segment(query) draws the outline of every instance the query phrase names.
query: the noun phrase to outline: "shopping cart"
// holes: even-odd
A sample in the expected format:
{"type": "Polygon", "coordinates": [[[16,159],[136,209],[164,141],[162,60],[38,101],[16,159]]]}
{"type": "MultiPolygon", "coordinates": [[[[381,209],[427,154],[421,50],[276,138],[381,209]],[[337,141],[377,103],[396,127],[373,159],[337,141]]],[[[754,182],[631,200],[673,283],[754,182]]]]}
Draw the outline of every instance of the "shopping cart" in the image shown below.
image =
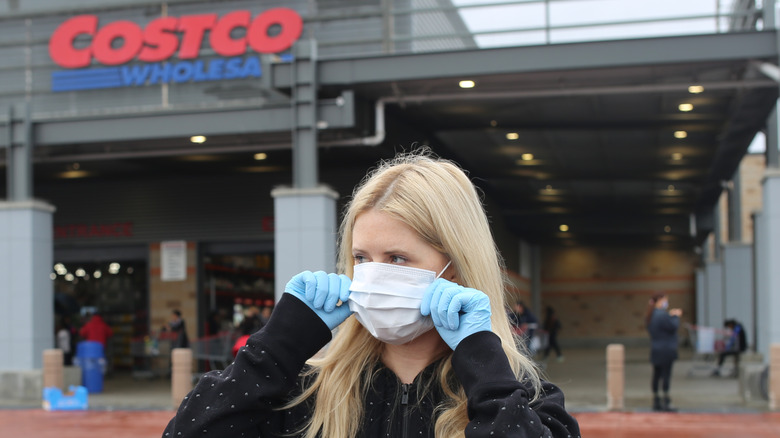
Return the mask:
{"type": "Polygon", "coordinates": [[[232,331],[226,331],[210,336],[202,337],[191,342],[191,347],[193,354],[193,358],[199,361],[203,361],[207,363],[210,370],[221,370],[225,368],[233,361],[232,347],[237,335],[232,331]]]}
{"type": "Polygon", "coordinates": [[[134,338],[131,341],[130,347],[133,358],[133,363],[132,377],[135,379],[149,379],[170,375],[170,357],[172,341],[176,334],[164,332],[152,333],[146,336],[134,338]]]}
{"type": "Polygon", "coordinates": [[[710,376],[716,368],[716,359],[719,353],[723,348],[723,341],[722,336],[724,332],[713,327],[699,326],[689,323],[685,323],[685,327],[687,331],[689,343],[693,353],[692,360],[692,365],[686,374],[690,377],[703,374],[710,376]]]}

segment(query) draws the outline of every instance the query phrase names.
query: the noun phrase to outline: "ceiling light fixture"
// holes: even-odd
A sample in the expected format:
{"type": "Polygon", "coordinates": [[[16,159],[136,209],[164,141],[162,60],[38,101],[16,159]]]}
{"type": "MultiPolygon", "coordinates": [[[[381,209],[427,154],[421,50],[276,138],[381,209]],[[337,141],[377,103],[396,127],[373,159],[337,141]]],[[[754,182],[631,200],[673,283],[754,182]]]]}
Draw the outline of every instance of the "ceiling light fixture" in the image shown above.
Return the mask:
{"type": "Polygon", "coordinates": [[[509,140],[516,140],[519,138],[519,134],[515,132],[510,132],[506,134],[506,138],[509,140]]]}
{"type": "Polygon", "coordinates": [[[666,233],[670,233],[671,231],[671,227],[669,225],[665,225],[667,226],[664,226],[664,230],[666,233]]]}
{"type": "Polygon", "coordinates": [[[475,82],[472,80],[461,80],[459,83],[460,88],[466,89],[475,87],[475,82]]]}
{"type": "Polygon", "coordinates": [[[683,139],[687,137],[687,132],[682,130],[680,130],[674,132],[674,137],[678,139],[683,139]]]}
{"type": "Polygon", "coordinates": [[[570,227],[566,224],[562,224],[559,226],[559,230],[562,232],[568,232],[569,228],[570,227]]]}
{"type": "Polygon", "coordinates": [[[530,153],[525,153],[521,155],[521,160],[526,161],[530,161],[534,159],[534,155],[530,153]]]}
{"type": "Polygon", "coordinates": [[[679,152],[676,152],[671,154],[671,159],[674,161],[678,161],[682,160],[683,156],[683,154],[679,152]]]}
{"type": "Polygon", "coordinates": [[[694,108],[693,104],[689,103],[683,103],[678,106],[679,111],[684,112],[688,112],[693,110],[694,108]]]}
{"type": "Polygon", "coordinates": [[[254,154],[254,159],[259,161],[261,160],[265,160],[267,157],[267,155],[268,154],[260,152],[262,153],[258,153],[254,154]]]}
{"type": "Polygon", "coordinates": [[[671,192],[674,191],[675,191],[675,189],[674,185],[670,185],[672,184],[668,185],[667,190],[671,192]]]}
{"type": "Polygon", "coordinates": [[[193,143],[200,144],[205,142],[206,141],[206,137],[202,135],[195,135],[190,137],[190,141],[193,143]]]}
{"type": "Polygon", "coordinates": [[[496,120],[491,120],[490,122],[490,126],[492,127],[496,127],[498,123],[497,122],[496,120]]]}
{"type": "Polygon", "coordinates": [[[688,89],[689,93],[694,94],[698,94],[703,92],[704,91],[704,87],[700,85],[692,85],[688,87],[688,89]]]}

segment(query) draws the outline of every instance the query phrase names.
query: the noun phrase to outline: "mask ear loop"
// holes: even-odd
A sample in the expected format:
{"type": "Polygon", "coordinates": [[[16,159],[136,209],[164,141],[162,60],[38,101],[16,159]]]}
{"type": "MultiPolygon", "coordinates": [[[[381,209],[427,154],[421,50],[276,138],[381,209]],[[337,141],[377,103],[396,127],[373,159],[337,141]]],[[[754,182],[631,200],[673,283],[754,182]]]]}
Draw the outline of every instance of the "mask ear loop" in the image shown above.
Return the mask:
{"type": "Polygon", "coordinates": [[[436,277],[436,279],[440,278],[442,274],[446,271],[446,270],[451,264],[452,262],[451,259],[439,273],[436,277]]]}

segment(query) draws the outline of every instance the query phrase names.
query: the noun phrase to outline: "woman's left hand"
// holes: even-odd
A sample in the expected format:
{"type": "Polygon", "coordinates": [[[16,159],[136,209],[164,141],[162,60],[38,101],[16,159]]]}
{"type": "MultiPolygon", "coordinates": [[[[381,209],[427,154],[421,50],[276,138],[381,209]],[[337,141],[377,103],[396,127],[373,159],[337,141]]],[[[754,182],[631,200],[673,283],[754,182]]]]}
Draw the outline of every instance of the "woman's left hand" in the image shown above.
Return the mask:
{"type": "Polygon", "coordinates": [[[421,307],[421,314],[425,316],[431,315],[435,326],[443,340],[454,350],[461,341],[470,335],[482,331],[491,331],[491,311],[490,300],[486,294],[478,290],[464,287],[444,279],[439,278],[430,285],[423,296],[421,307]]]}

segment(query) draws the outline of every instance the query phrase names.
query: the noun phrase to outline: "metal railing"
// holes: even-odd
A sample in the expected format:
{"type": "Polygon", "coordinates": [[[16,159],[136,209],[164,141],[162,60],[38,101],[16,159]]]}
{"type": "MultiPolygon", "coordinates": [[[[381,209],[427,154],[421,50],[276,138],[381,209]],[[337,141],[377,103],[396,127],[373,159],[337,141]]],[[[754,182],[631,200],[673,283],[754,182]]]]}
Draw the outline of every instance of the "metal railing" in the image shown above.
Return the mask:
{"type": "Polygon", "coordinates": [[[349,14],[319,15],[306,18],[307,23],[341,20],[356,18],[381,22],[382,30],[372,36],[362,35],[361,39],[335,38],[333,34],[319,33],[316,25],[312,26],[311,35],[325,51],[324,58],[362,54],[410,53],[473,48],[485,48],[563,43],[747,31],[774,28],[774,0],[687,0],[683,2],[668,0],[526,0],[522,1],[470,0],[381,0],[377,7],[363,9],[352,18],[349,14]],[[765,22],[764,15],[771,15],[765,22]]]}

